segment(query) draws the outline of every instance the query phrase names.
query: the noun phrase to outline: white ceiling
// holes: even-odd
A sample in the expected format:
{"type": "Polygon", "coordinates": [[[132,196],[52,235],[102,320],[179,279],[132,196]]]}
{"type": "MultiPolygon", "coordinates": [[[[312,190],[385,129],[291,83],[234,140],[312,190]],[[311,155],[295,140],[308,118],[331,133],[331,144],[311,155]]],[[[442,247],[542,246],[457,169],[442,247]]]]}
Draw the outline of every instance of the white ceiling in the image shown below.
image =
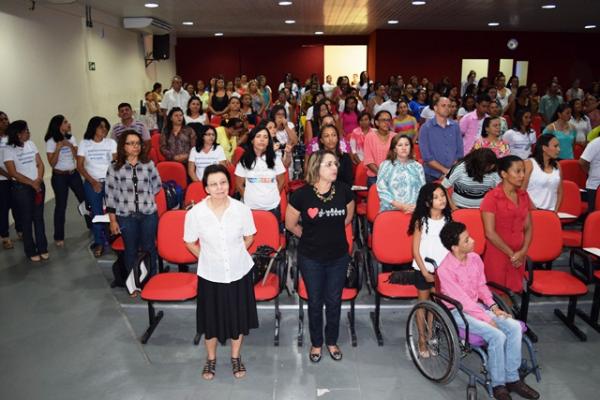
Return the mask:
{"type": "Polygon", "coordinates": [[[282,35],[312,35],[316,31],[322,31],[328,35],[366,35],[377,29],[421,29],[466,30],[552,31],[567,32],[600,32],[600,0],[427,0],[426,5],[414,6],[411,0],[293,0],[292,6],[279,6],[277,0],[76,0],[118,17],[153,16],[169,22],[174,28],[178,36],[211,36],[216,32],[222,32],[227,36],[282,35]],[[158,2],[160,7],[153,9],[145,8],[143,4],[150,1],[158,2]],[[543,10],[540,5],[552,3],[558,5],[554,10],[543,10]],[[500,27],[489,28],[487,22],[500,22],[500,27]],[[587,30],[583,27],[590,24],[599,25],[596,29],[587,30]],[[292,25],[284,24],[285,19],[293,19],[297,22],[292,25]],[[195,26],[183,26],[182,21],[193,21],[195,26]],[[386,22],[391,19],[399,20],[397,25],[390,25],[386,22]]]}

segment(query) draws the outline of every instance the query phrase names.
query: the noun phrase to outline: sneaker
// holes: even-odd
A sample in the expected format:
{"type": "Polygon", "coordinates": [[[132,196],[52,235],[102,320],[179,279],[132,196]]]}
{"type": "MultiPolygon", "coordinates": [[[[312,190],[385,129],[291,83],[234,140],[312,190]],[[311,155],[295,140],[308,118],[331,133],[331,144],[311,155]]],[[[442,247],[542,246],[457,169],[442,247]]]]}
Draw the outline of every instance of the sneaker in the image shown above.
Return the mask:
{"type": "Polygon", "coordinates": [[[531,400],[539,399],[540,396],[538,392],[533,389],[522,380],[520,380],[515,382],[506,384],[507,389],[511,392],[517,393],[520,396],[526,399],[533,399],[531,400]]]}
{"type": "Polygon", "coordinates": [[[493,395],[494,399],[501,400],[512,400],[512,398],[510,395],[509,391],[506,386],[502,385],[498,385],[500,386],[495,386],[493,389],[493,395]]]}

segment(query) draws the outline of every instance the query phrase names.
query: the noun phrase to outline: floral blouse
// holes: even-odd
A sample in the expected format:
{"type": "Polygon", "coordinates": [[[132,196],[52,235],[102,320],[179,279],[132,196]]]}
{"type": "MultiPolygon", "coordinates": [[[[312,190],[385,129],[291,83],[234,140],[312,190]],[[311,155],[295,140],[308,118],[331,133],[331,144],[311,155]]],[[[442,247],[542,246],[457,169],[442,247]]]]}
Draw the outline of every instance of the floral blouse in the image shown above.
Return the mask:
{"type": "Polygon", "coordinates": [[[417,198],[421,187],[425,185],[425,177],[423,168],[421,164],[413,160],[404,163],[397,161],[386,160],[381,163],[377,177],[377,188],[380,199],[380,211],[393,210],[392,201],[397,201],[404,204],[416,204],[417,198]]]}
{"type": "Polygon", "coordinates": [[[481,137],[476,140],[473,146],[472,150],[476,150],[482,148],[488,148],[494,152],[498,158],[501,158],[510,155],[510,148],[508,143],[501,139],[495,142],[491,142],[485,138],[481,137]]]}

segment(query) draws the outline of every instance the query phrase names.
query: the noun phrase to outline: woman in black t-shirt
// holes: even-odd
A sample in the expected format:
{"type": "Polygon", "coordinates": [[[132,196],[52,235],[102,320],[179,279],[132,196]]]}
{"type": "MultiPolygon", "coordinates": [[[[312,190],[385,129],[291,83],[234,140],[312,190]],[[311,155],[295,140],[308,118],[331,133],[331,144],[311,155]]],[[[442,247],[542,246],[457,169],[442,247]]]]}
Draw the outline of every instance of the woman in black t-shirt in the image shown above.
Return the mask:
{"type": "Polygon", "coordinates": [[[349,261],[348,246],[345,234],[345,225],[352,221],[355,206],[353,194],[349,186],[336,180],[338,173],[339,163],[335,153],[327,150],[320,150],[311,154],[308,161],[306,177],[307,184],[292,195],[286,213],[286,228],[300,239],[298,249],[298,264],[304,280],[308,294],[309,327],[312,346],[309,357],[312,362],[320,361],[323,342],[323,327],[322,308],[326,304],[326,319],[325,342],[331,357],[338,362],[343,357],[337,343],[341,310],[341,298],[349,261]]]}

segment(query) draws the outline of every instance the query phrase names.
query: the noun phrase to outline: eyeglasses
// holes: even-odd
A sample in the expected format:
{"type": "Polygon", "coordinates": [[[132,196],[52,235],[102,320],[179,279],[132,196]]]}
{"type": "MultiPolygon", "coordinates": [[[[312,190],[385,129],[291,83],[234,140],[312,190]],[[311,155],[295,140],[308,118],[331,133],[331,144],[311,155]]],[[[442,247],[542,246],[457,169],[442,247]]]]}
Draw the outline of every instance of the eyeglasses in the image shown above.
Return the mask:
{"type": "Polygon", "coordinates": [[[319,165],[327,166],[325,167],[331,168],[332,166],[336,166],[334,167],[339,168],[340,164],[338,161],[331,161],[327,162],[323,162],[319,165]]]}
{"type": "Polygon", "coordinates": [[[137,147],[141,146],[141,142],[137,141],[133,142],[125,142],[125,144],[133,147],[137,147]]]}

